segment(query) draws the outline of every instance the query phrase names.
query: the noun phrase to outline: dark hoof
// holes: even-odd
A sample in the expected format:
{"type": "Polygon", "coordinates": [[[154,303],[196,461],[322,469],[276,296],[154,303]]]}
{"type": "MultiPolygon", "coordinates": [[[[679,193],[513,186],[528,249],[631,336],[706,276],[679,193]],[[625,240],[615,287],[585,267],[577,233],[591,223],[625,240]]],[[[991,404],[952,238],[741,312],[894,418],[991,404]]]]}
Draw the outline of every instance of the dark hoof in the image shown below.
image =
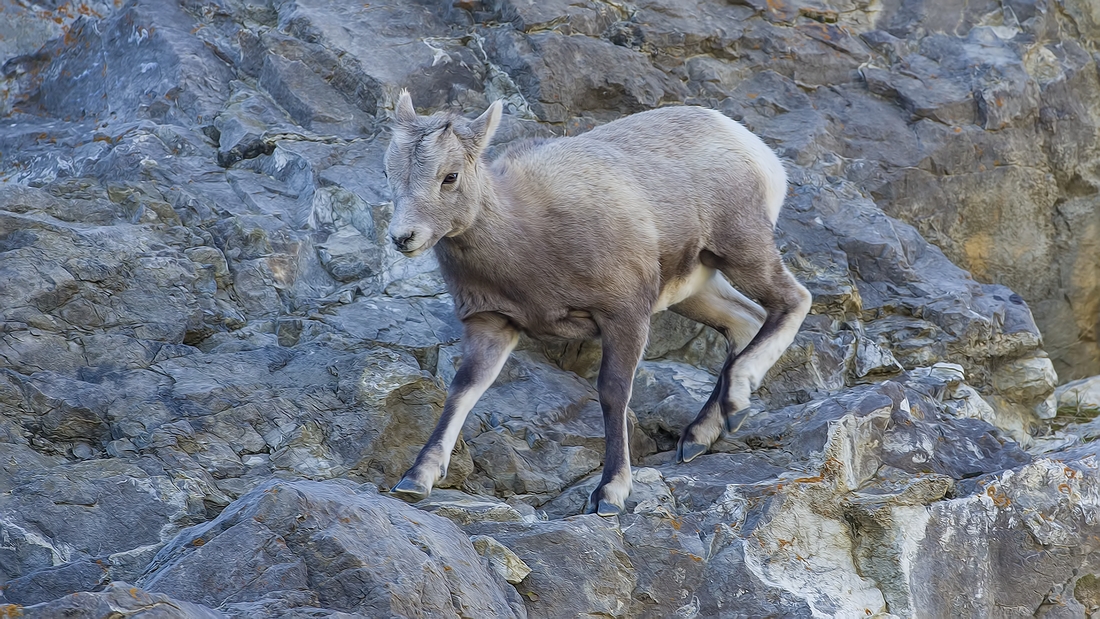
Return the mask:
{"type": "Polygon", "coordinates": [[[605,500],[600,500],[596,512],[597,515],[604,517],[616,516],[622,513],[622,508],[605,500]]]}
{"type": "Polygon", "coordinates": [[[624,510],[620,507],[613,504],[606,500],[600,500],[594,509],[591,497],[586,503],[584,513],[586,514],[590,514],[594,513],[602,517],[607,517],[620,515],[624,510]]]}
{"type": "Polygon", "coordinates": [[[710,446],[689,441],[687,442],[682,442],[678,445],[676,459],[677,463],[684,463],[689,462],[695,458],[707,452],[710,446]]]}
{"type": "Polygon", "coordinates": [[[728,433],[733,433],[737,431],[748,417],[751,409],[744,409],[725,418],[725,428],[728,433]]]}
{"type": "Polygon", "coordinates": [[[393,487],[390,492],[400,498],[407,501],[414,502],[424,499],[429,495],[431,489],[417,482],[404,478],[400,482],[393,487]]]}

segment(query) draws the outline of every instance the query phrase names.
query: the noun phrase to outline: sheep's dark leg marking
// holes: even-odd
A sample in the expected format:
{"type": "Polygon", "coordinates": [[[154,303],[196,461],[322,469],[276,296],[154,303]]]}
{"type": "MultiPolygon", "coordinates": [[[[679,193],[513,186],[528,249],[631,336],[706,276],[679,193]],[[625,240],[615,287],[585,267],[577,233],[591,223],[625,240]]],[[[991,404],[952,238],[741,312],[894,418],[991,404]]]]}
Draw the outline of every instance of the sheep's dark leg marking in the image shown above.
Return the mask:
{"type": "MultiPolygon", "coordinates": [[[[721,273],[715,272],[703,287],[692,296],[669,309],[688,318],[712,327],[727,338],[730,347],[726,363],[746,346],[758,332],[767,315],[762,309],[731,286],[721,273]]],[[[682,438],[677,445],[676,462],[689,461],[706,452],[710,445],[721,436],[723,417],[720,403],[727,389],[721,372],[711,395],[692,424],[696,427],[696,440],[685,442],[682,438]]]]}
{"type": "Polygon", "coordinates": [[[711,394],[697,416],[687,428],[695,428],[691,439],[685,439],[688,434],[686,428],[677,445],[676,462],[688,462],[707,451],[712,443],[721,436],[722,424],[722,412],[720,402],[726,390],[724,372],[719,377],[711,394]]]}
{"type": "Polygon", "coordinates": [[[637,318],[619,316],[600,321],[603,350],[600,371],[597,384],[603,415],[605,438],[605,457],[601,481],[589,498],[585,511],[603,516],[615,515],[622,512],[632,487],[627,420],[627,408],[631,395],[634,374],[647,340],[649,323],[648,316],[637,318]]]}
{"type": "Polygon", "coordinates": [[[697,417],[684,429],[677,448],[677,461],[686,462],[707,451],[721,435],[723,429],[735,430],[743,420],[742,411],[748,408],[750,395],[759,385],[766,373],[790,345],[809,309],[811,301],[809,293],[790,273],[783,264],[777,250],[772,250],[760,264],[734,264],[715,256],[716,265],[739,287],[757,298],[766,312],[762,325],[745,348],[738,352],[733,342],[713,392],[697,417]]]}
{"type": "Polygon", "coordinates": [[[446,476],[449,461],[467,415],[487,388],[493,383],[518,340],[518,332],[504,317],[494,314],[478,314],[464,322],[463,356],[461,364],[450,386],[442,414],[431,436],[420,452],[415,463],[390,491],[412,501],[427,497],[434,484],[446,476]]]}
{"type": "Polygon", "coordinates": [[[792,343],[811,306],[812,298],[807,289],[795,279],[782,262],[776,249],[774,262],[764,267],[771,272],[764,285],[752,291],[767,313],[767,317],[758,333],[743,351],[725,367],[724,376],[728,382],[727,398],[723,402],[723,412],[727,418],[748,406],[750,393],[759,387],[765,375],[792,343]]]}

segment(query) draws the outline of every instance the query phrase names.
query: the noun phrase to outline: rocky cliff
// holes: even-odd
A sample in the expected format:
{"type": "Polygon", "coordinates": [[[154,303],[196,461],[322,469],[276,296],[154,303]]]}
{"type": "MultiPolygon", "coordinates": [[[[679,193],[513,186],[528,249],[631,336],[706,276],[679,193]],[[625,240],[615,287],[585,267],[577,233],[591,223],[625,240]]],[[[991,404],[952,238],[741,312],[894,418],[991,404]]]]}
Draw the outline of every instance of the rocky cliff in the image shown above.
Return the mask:
{"type": "Polygon", "coordinates": [[[320,0],[2,1],[0,7],[0,438],[0,616],[49,617],[573,617],[1077,617],[1100,611],[1100,475],[1096,382],[1073,383],[1052,396],[1057,380],[1100,374],[1097,328],[1100,314],[1100,8],[1091,0],[850,0],[542,0],[329,2],[320,0]],[[381,166],[389,112],[401,87],[426,111],[448,107],[470,115],[503,98],[507,115],[496,140],[572,134],[625,114],[679,101],[721,109],[765,138],[786,159],[793,186],[776,235],[788,265],[815,295],[814,307],[794,345],[769,374],[743,427],[690,464],[671,464],[677,433],[706,400],[725,347],[717,333],[669,314],[658,315],[632,398],[635,492],[622,517],[577,516],[603,457],[600,411],[592,384],[599,347],[525,342],[470,417],[443,489],[413,507],[386,496],[431,430],[458,360],[460,332],[431,256],[405,260],[383,241],[391,210],[381,166]]]}

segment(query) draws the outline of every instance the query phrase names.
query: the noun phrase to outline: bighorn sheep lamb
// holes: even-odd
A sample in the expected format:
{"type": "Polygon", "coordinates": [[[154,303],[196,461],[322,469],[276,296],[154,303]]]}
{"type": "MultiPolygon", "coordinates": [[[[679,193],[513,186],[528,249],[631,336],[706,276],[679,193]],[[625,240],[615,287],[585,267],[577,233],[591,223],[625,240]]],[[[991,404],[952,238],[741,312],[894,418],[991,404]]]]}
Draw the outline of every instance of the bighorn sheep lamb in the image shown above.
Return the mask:
{"type": "Polygon", "coordinates": [[[393,137],[384,161],[395,207],[389,233],[396,248],[409,257],[434,249],[464,331],[464,357],[449,389],[441,419],[413,466],[391,491],[410,498],[425,497],[444,475],[467,414],[496,378],[522,331],[534,337],[601,338],[602,356],[597,385],[603,413],[606,445],[603,475],[585,510],[603,515],[619,514],[632,488],[626,415],[635,371],[647,340],[651,315],[666,308],[719,330],[731,347],[710,399],[683,432],[675,456],[683,463],[703,454],[748,404],[751,393],[792,341],[811,305],[811,295],[784,266],[774,240],[774,227],[788,186],[783,165],[771,149],[739,123],[715,111],[697,107],[667,107],[628,116],[575,137],[524,141],[491,162],[483,155],[502,117],[500,100],[473,121],[447,112],[418,117],[407,91],[398,100],[393,137]]]}

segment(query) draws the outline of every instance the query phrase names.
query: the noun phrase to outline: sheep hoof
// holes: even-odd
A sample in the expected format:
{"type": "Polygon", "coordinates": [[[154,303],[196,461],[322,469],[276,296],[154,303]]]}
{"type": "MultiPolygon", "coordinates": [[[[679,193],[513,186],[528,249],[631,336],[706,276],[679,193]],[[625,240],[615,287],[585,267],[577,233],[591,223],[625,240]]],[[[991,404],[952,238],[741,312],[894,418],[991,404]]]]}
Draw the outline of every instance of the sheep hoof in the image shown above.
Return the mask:
{"type": "Polygon", "coordinates": [[[600,499],[594,508],[590,498],[586,503],[584,513],[589,514],[594,513],[602,517],[607,517],[620,515],[623,511],[622,507],[616,505],[605,499],[600,499]]]}
{"type": "Polygon", "coordinates": [[[676,459],[677,463],[684,463],[689,462],[695,458],[707,452],[710,446],[689,441],[687,442],[681,442],[677,450],[676,459]]]}
{"type": "Polygon", "coordinates": [[[619,515],[623,511],[622,508],[605,500],[600,500],[595,513],[602,517],[606,517],[619,515]]]}
{"type": "Polygon", "coordinates": [[[413,481],[407,478],[403,478],[398,484],[391,488],[390,493],[404,500],[412,502],[418,501],[426,498],[429,494],[431,489],[423,484],[413,481]]]}
{"type": "Polygon", "coordinates": [[[727,433],[733,433],[737,431],[748,417],[750,410],[748,408],[728,416],[725,419],[725,425],[727,433]]]}

